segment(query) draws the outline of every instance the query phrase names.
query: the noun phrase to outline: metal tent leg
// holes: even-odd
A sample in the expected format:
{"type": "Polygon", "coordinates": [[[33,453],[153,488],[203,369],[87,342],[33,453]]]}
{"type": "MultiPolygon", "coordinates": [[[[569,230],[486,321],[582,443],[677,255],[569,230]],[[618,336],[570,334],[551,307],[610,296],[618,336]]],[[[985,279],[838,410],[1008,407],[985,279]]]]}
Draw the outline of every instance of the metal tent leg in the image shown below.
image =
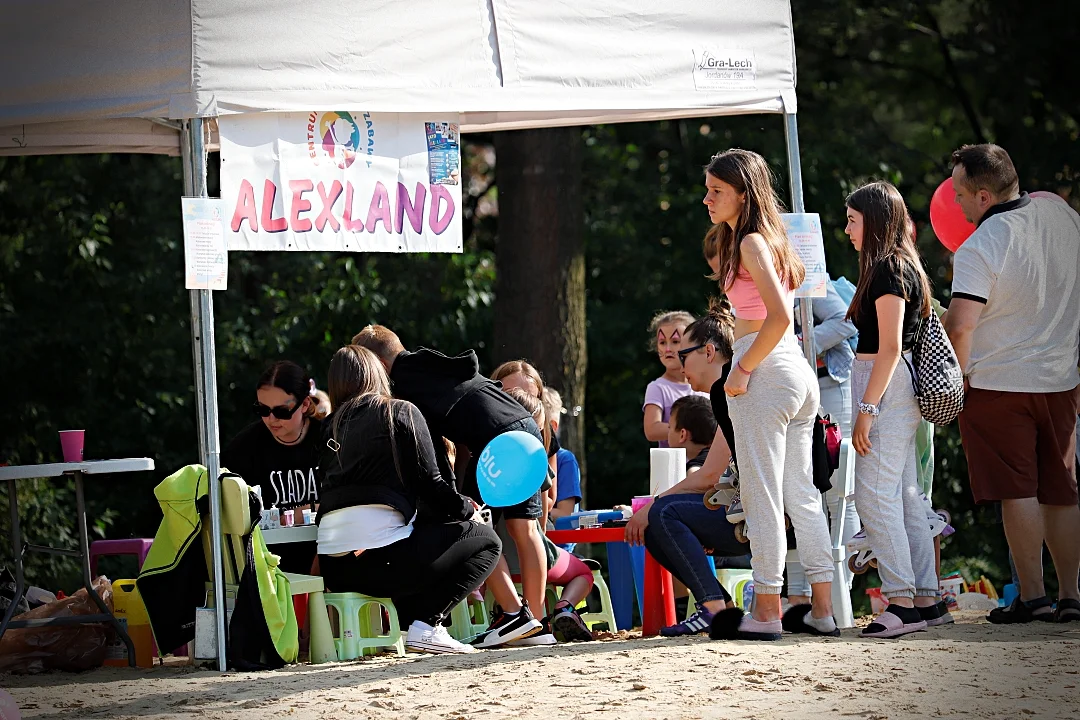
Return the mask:
{"type": "MultiPolygon", "coordinates": [[[[227,611],[224,594],[220,485],[220,453],[214,333],[213,300],[210,290],[191,290],[191,320],[195,373],[196,405],[202,463],[207,469],[209,482],[211,535],[218,669],[224,672],[227,668],[225,631],[227,611]]],[[[183,135],[182,158],[184,165],[185,191],[195,197],[207,197],[207,157],[204,122],[200,117],[190,120],[183,135]]]]}

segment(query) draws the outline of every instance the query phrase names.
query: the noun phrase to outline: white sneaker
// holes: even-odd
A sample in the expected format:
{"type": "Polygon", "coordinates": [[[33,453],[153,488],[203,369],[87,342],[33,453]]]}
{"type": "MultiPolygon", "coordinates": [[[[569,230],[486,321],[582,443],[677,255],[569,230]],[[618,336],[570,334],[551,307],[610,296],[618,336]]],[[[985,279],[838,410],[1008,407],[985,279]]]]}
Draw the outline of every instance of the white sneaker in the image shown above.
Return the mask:
{"type": "Polygon", "coordinates": [[[475,647],[459,642],[451,637],[445,628],[440,624],[433,627],[421,621],[414,621],[409,628],[406,640],[406,646],[409,650],[439,654],[456,653],[474,653],[478,651],[475,647]]]}

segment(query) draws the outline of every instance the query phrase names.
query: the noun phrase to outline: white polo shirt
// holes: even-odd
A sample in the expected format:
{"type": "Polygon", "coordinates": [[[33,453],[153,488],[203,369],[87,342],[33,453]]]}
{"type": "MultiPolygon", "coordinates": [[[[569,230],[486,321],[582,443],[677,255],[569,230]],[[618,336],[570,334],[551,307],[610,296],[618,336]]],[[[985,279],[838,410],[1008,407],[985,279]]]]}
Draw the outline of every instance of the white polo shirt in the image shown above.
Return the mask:
{"type": "Polygon", "coordinates": [[[968,370],[972,388],[1016,392],[1051,393],[1071,390],[1080,383],[1077,367],[1080,342],[1080,217],[1063,199],[1031,198],[1025,192],[1019,199],[994,206],[955,254],[952,296],[986,303],[973,336],[968,370]]]}

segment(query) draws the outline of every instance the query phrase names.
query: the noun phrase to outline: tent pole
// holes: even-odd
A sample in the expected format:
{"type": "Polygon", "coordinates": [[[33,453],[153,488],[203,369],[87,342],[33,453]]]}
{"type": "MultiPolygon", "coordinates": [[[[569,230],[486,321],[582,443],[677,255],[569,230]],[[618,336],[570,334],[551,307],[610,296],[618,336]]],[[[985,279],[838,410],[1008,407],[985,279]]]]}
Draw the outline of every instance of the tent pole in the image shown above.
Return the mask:
{"type": "MultiPolygon", "coordinates": [[[[197,424],[197,432],[200,462],[205,463],[206,459],[205,402],[201,384],[198,379],[202,377],[202,352],[201,333],[196,331],[199,325],[199,301],[197,291],[189,291],[190,319],[192,334],[193,363],[195,382],[195,405],[197,424]]],[[[190,123],[185,119],[181,125],[181,161],[185,196],[192,197],[195,193],[192,160],[190,123]]]]}
{"type": "MultiPolygon", "coordinates": [[[[222,673],[227,669],[225,628],[228,609],[225,603],[221,523],[220,460],[213,308],[211,290],[191,290],[193,344],[196,352],[196,405],[200,412],[200,452],[209,477],[209,485],[214,598],[218,668],[222,673]]],[[[190,161],[191,194],[195,197],[208,197],[207,184],[207,153],[205,139],[205,126],[202,117],[190,120],[185,162],[190,161]]]]}
{"type": "MultiPolygon", "coordinates": [[[[805,212],[800,154],[796,114],[784,112],[785,130],[792,208],[792,212],[799,213],[805,212]]],[[[816,369],[816,351],[813,331],[812,298],[800,298],[800,325],[803,330],[802,341],[804,355],[811,366],[816,369]]]]}

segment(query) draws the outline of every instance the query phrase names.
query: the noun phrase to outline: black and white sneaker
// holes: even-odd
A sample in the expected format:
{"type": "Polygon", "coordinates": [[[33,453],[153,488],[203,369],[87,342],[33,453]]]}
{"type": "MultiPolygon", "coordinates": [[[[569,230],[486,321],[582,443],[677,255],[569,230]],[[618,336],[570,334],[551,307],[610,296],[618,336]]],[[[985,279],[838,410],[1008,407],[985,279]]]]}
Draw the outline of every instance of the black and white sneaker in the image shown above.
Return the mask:
{"type": "Polygon", "coordinates": [[[534,617],[529,609],[527,602],[523,601],[521,610],[514,614],[507,614],[500,606],[495,605],[491,612],[492,621],[487,630],[478,636],[471,644],[476,647],[487,648],[499,646],[514,640],[530,636],[542,631],[542,623],[534,617]]]}
{"type": "Polygon", "coordinates": [[[549,619],[545,617],[541,622],[541,628],[539,631],[529,635],[520,637],[508,643],[508,645],[516,647],[553,645],[557,644],[557,640],[552,632],[549,619]]]}

